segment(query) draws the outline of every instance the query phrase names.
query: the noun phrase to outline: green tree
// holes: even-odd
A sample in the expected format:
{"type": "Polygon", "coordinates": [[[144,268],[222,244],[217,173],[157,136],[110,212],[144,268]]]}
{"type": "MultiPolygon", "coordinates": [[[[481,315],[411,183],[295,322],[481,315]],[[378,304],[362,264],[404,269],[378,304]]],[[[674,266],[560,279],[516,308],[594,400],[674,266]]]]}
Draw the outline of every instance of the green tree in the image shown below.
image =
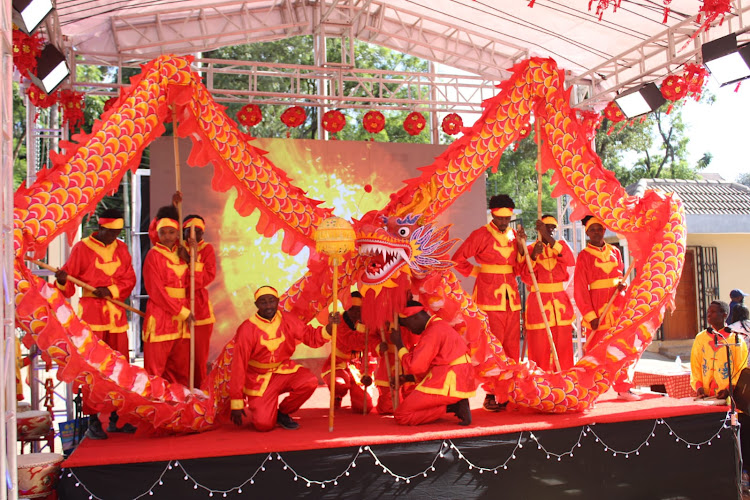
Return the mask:
{"type": "Polygon", "coordinates": [[[737,182],[743,185],[750,187],[750,173],[744,172],[746,173],[742,173],[737,177],[736,182],[737,182]]]}

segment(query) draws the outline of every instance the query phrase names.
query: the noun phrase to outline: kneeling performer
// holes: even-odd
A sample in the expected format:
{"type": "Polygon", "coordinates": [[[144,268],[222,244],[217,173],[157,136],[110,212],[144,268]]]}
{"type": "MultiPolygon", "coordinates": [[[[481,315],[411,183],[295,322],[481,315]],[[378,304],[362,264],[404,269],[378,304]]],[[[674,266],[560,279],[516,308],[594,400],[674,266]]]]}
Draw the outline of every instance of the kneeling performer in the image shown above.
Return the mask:
{"type": "MultiPolygon", "coordinates": [[[[246,407],[249,411],[249,421],[259,431],[271,431],[277,423],[285,429],[297,429],[300,425],[289,416],[299,409],[312,395],[318,385],[317,378],[311,371],[295,363],[291,358],[298,344],[303,343],[314,348],[323,346],[331,337],[321,327],[315,328],[305,324],[292,314],[278,310],[279,293],[271,286],[262,286],[255,292],[255,302],[258,312],[240,325],[234,338],[235,344],[230,377],[231,419],[235,425],[242,426],[246,407]],[[290,393],[279,405],[279,396],[285,393],[290,393]]],[[[333,321],[341,321],[339,317],[329,319],[333,321]]]]}
{"type": "Polygon", "coordinates": [[[415,375],[417,380],[421,380],[413,392],[408,395],[394,412],[395,422],[405,425],[416,425],[435,421],[447,412],[454,413],[459,419],[459,425],[469,425],[472,421],[468,398],[475,395],[476,384],[466,342],[456,330],[439,317],[429,315],[420,302],[408,301],[405,310],[399,316],[399,323],[415,334],[421,336],[411,352],[405,348],[399,331],[392,331],[391,340],[397,347],[404,371],[415,375]]]}

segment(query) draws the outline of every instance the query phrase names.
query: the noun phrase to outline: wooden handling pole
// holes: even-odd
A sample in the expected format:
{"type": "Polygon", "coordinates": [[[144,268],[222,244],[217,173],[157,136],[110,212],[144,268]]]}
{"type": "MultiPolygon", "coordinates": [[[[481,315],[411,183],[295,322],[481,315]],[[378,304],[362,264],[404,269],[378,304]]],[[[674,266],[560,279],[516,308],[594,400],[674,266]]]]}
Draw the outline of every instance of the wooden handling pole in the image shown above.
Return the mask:
{"type": "MultiPolygon", "coordinates": [[[[398,406],[400,399],[400,386],[401,364],[397,349],[394,359],[395,386],[394,411],[398,406]]],[[[394,319],[392,329],[399,329],[398,317],[398,313],[394,311],[394,319]]]]}
{"type": "MultiPolygon", "coordinates": [[[[173,105],[172,110],[173,138],[173,144],[175,164],[175,171],[176,191],[182,194],[181,187],[181,171],[180,167],[179,144],[177,133],[177,116],[176,109],[173,105]]],[[[182,211],[182,201],[179,201],[177,205],[178,215],[178,225],[181,224],[183,214],[182,211]]],[[[182,246],[184,239],[183,231],[179,230],[179,240],[180,246],[182,246]]]]}
{"type": "MultiPolygon", "coordinates": [[[[369,372],[369,333],[366,327],[364,330],[364,350],[362,355],[363,369],[363,378],[367,377],[369,372]]],[[[364,394],[363,403],[363,415],[367,415],[368,412],[367,407],[367,398],[369,386],[363,385],[364,394]]]]}
{"type": "MultiPolygon", "coordinates": [[[[142,317],[145,317],[144,313],[112,297],[103,297],[112,303],[138,315],[142,317]]],[[[89,291],[90,292],[94,292],[96,288],[70,275],[66,278],[76,285],[89,291]]],[[[26,257],[25,260],[29,262],[33,263],[42,268],[50,271],[56,273],[59,269],[53,267],[39,260],[26,257]]]]}
{"type": "MultiPolygon", "coordinates": [[[[194,319],[190,323],[190,353],[189,388],[191,392],[194,389],[195,383],[195,278],[196,256],[196,243],[195,225],[190,225],[190,239],[193,244],[190,245],[190,312],[194,319]]],[[[205,369],[203,366],[198,368],[205,369]]]]}
{"type": "MultiPolygon", "coordinates": [[[[537,301],[544,323],[556,371],[560,371],[561,369],[555,343],[549,324],[539,288],[534,271],[530,255],[527,248],[525,250],[525,258],[532,281],[537,301]]],[[[539,118],[537,118],[535,123],[536,131],[535,135],[537,140],[537,173],[538,195],[537,205],[538,211],[538,219],[541,220],[542,216],[542,186],[541,163],[541,153],[542,145],[541,130],[539,118]]],[[[538,232],[538,239],[541,240],[541,234],[538,232]]]]}
{"type": "MultiPolygon", "coordinates": [[[[394,411],[397,406],[397,401],[396,396],[394,393],[394,386],[390,383],[391,371],[391,366],[389,358],[389,350],[387,346],[384,356],[390,391],[391,391],[391,397],[393,405],[394,411]]],[[[385,326],[380,327],[381,342],[384,343],[389,344],[386,339],[385,330],[385,326]]]]}
{"type": "MultiPolygon", "coordinates": [[[[335,385],[336,369],[337,334],[337,323],[332,324],[331,342],[330,383],[329,428],[329,432],[333,432],[334,428],[335,385]]],[[[332,313],[335,315],[338,311],[338,270],[339,260],[337,256],[332,256],[333,275],[332,294],[332,313]]]]}

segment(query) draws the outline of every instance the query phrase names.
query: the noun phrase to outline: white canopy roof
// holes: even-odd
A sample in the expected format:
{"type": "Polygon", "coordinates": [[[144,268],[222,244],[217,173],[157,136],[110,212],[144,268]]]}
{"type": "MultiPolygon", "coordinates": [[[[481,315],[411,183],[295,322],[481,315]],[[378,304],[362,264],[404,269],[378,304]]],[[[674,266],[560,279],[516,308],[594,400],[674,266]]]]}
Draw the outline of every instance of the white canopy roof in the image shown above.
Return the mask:
{"type": "Polygon", "coordinates": [[[329,37],[348,36],[460,69],[494,81],[507,77],[506,70],[519,60],[532,56],[552,57],[568,73],[570,82],[591,85],[588,99],[599,93],[609,94],[625,86],[662,77],[698,56],[701,41],[743,30],[741,11],[750,19],[750,5],[742,6],[740,1],[721,26],[694,37],[699,26],[695,19],[703,2],[696,0],[672,0],[665,23],[664,0],[623,0],[615,12],[611,0],[600,21],[597,13],[588,10],[589,0],[535,0],[530,8],[528,0],[259,0],[216,2],[208,0],[57,0],[59,31],[65,43],[78,52],[117,64],[124,61],[148,60],[162,53],[190,54],[225,46],[320,33],[329,37]]]}

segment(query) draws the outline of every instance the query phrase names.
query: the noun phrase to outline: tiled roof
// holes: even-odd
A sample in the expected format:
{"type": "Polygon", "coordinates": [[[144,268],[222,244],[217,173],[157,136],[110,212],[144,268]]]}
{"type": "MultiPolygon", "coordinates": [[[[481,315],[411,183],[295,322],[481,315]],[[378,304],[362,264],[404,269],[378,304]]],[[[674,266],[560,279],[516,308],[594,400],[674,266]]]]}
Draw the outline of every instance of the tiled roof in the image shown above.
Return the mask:
{"type": "Polygon", "coordinates": [[[678,194],[685,204],[687,214],[704,215],[738,214],[745,215],[750,214],[750,188],[737,183],[725,181],[701,180],[655,179],[642,179],[636,184],[632,184],[625,189],[630,194],[642,195],[646,189],[659,189],[666,192],[674,192],[678,194]]]}

